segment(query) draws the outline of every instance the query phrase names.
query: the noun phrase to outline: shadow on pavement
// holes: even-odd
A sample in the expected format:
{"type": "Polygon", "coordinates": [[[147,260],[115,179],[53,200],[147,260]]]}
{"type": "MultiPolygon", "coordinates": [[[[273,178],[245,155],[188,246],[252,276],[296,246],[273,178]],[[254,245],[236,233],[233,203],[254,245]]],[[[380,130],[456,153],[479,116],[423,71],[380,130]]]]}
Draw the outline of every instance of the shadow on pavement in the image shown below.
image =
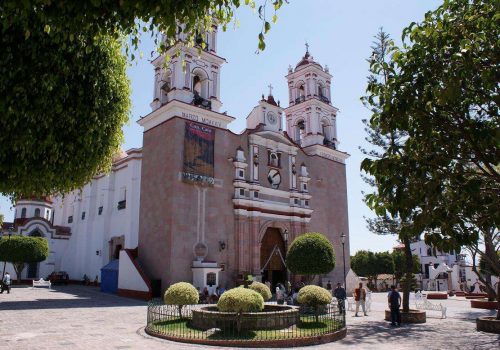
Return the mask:
{"type": "Polygon", "coordinates": [[[56,286],[47,293],[47,290],[41,290],[33,289],[30,300],[9,300],[7,295],[14,296],[14,289],[11,294],[8,294],[4,297],[0,294],[0,310],[18,310],[41,309],[87,308],[98,307],[115,307],[146,306],[146,302],[144,301],[120,297],[112,294],[102,293],[99,289],[94,287],[78,286],[68,285],[70,286],[56,286]],[[40,299],[36,295],[40,291],[40,299]],[[53,294],[53,298],[49,297],[53,294]]]}
{"type": "Polygon", "coordinates": [[[465,321],[469,321],[475,323],[476,318],[483,316],[492,316],[496,315],[497,311],[496,310],[476,309],[470,309],[472,310],[461,312],[454,312],[453,318],[456,319],[460,319],[465,321]]]}
{"type": "Polygon", "coordinates": [[[424,324],[406,324],[399,327],[392,327],[388,321],[373,321],[368,324],[364,323],[349,325],[347,337],[340,341],[341,344],[352,345],[358,344],[362,338],[362,344],[381,344],[385,343],[390,339],[391,343],[396,342],[399,340],[407,342],[412,338],[417,341],[423,337],[435,337],[439,333],[424,324]]]}

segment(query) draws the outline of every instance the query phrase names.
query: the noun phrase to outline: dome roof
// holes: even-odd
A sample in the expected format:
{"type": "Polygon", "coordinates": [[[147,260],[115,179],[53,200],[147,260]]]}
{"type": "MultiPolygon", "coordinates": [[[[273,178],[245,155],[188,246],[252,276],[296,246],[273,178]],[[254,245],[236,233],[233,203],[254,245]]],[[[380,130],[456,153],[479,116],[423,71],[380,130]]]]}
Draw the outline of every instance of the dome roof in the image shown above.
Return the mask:
{"type": "Polygon", "coordinates": [[[277,106],[278,106],[272,95],[268,95],[266,102],[272,105],[277,106]]]}
{"type": "Polygon", "coordinates": [[[313,64],[318,66],[318,67],[322,69],[322,67],[319,63],[315,62],[313,58],[310,54],[308,50],[307,50],[301,61],[298,62],[295,68],[296,70],[300,68],[309,64],[313,64]]]}
{"type": "Polygon", "coordinates": [[[34,195],[30,196],[20,196],[20,197],[17,201],[17,202],[26,201],[32,201],[43,202],[52,203],[52,197],[50,196],[37,196],[34,195]]]}

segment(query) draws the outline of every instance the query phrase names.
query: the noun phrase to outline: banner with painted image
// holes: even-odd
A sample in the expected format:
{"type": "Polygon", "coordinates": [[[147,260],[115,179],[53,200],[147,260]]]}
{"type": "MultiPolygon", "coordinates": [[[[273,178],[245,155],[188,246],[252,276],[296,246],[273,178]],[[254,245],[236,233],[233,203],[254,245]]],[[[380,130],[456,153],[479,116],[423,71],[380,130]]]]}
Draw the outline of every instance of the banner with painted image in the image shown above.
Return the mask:
{"type": "Polygon", "coordinates": [[[183,179],[190,182],[198,182],[210,184],[213,184],[214,179],[214,149],[215,129],[202,124],[187,121],[185,125],[184,152],[183,175],[183,179]]]}

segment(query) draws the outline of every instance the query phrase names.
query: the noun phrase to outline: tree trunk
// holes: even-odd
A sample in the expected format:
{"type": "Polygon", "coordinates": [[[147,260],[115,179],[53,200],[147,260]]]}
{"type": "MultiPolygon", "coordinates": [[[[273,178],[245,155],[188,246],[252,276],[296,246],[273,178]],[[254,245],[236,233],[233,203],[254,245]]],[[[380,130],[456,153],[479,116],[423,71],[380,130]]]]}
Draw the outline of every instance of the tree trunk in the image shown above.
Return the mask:
{"type": "Polygon", "coordinates": [[[496,319],[499,320],[500,320],[500,283],[497,283],[497,315],[496,319]]]}
{"type": "Polygon", "coordinates": [[[410,239],[406,237],[402,240],[405,246],[404,250],[405,256],[405,276],[406,276],[403,287],[403,312],[409,312],[409,302],[411,286],[413,270],[413,261],[410,244],[410,239]]]}
{"type": "Polygon", "coordinates": [[[23,269],[24,271],[25,263],[12,263],[13,266],[16,273],[17,281],[19,285],[21,282],[21,276],[23,269]]]}
{"type": "Polygon", "coordinates": [[[182,309],[183,305],[178,305],[179,317],[181,320],[182,318],[182,309]]]}

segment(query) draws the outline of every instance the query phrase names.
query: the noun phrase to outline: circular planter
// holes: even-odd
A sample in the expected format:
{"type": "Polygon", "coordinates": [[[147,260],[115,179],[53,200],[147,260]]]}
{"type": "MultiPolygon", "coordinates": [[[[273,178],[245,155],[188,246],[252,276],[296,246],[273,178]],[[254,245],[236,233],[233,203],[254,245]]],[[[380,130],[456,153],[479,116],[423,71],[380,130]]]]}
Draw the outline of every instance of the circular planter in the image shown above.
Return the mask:
{"type": "Polygon", "coordinates": [[[477,331],[481,331],[490,333],[499,334],[500,334],[500,320],[496,320],[496,316],[484,316],[476,319],[476,323],[477,331]]]}
{"type": "Polygon", "coordinates": [[[498,306],[498,302],[496,301],[490,301],[483,299],[475,299],[471,300],[471,306],[472,308],[487,309],[492,310],[496,310],[498,306]]]}
{"type": "Polygon", "coordinates": [[[446,299],[448,298],[448,294],[444,293],[427,293],[426,295],[428,300],[433,299],[446,299]]]}
{"type": "MultiPolygon", "coordinates": [[[[252,313],[241,313],[241,330],[247,330],[282,329],[287,328],[300,322],[299,309],[295,307],[274,305],[265,305],[264,311],[252,313]]],[[[236,319],[236,314],[228,312],[220,312],[215,305],[192,310],[192,317],[191,326],[202,330],[206,330],[214,328],[225,328],[234,326],[236,319]]]]}
{"type": "Polygon", "coordinates": [[[334,332],[321,335],[301,337],[299,338],[279,339],[254,341],[250,340],[215,340],[209,339],[183,338],[157,333],[145,327],[145,333],[151,336],[162,338],[167,340],[193,344],[218,346],[231,347],[263,348],[288,348],[304,346],[318,345],[336,341],[345,338],[347,334],[347,327],[334,332]]]}
{"type": "Polygon", "coordinates": [[[485,295],[467,295],[466,294],[465,299],[483,299],[487,296],[485,295]]]}
{"type": "MultiPolygon", "coordinates": [[[[416,310],[410,309],[409,312],[405,312],[401,311],[401,322],[403,323],[412,324],[425,323],[426,321],[426,312],[421,310],[416,310]]],[[[390,310],[385,310],[385,320],[387,321],[391,321],[391,314],[390,310]]]]}

